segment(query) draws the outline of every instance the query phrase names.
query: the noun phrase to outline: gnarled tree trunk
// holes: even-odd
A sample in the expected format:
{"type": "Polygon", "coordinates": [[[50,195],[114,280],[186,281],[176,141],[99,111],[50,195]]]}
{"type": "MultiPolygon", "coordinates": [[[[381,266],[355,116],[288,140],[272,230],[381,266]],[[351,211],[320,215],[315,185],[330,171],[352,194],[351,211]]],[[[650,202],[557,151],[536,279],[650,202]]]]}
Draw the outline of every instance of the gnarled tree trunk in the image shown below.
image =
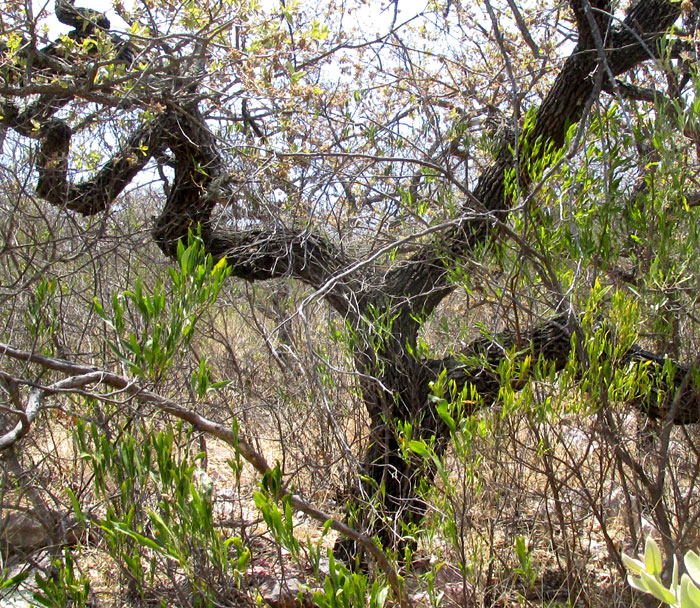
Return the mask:
{"type": "MultiPolygon", "coordinates": [[[[418,523],[426,511],[416,489],[421,479],[431,481],[433,472],[418,459],[403,458],[397,422],[411,424],[414,438],[435,438],[438,455],[448,446],[449,430],[431,406],[430,385],[443,371],[459,388],[473,384],[486,407],[498,399],[499,379],[493,372],[505,350],[515,346],[563,367],[569,356],[576,319],[551,311],[554,318],[517,336],[509,333],[474,341],[465,354],[479,354],[486,364],[472,368],[454,356],[440,360],[417,357],[420,325],[453,289],[449,279],[450,265],[464,260],[502,226],[510,207],[505,188],[506,174],[514,168],[520,193],[527,192],[533,177],[527,170],[547,149],[563,147],[569,128],[581,120],[601,91],[619,86],[611,80],[656,55],[656,42],[680,15],[681,3],[661,0],[633,1],[622,24],[610,19],[610,2],[571,0],[579,31],[579,41],[534,116],[532,128],[516,140],[505,142],[491,166],[484,170],[473,192],[466,192],[456,222],[441,231],[417,253],[388,270],[373,271],[349,258],[326,237],[307,228],[261,227],[233,231],[212,222],[212,214],[219,196],[231,197],[231,182],[216,142],[198,108],[196,78],[166,93],[163,113],[138,127],[93,179],[75,185],[68,180],[67,162],[72,134],[70,126],[56,114],[71,101],[71,94],[42,96],[22,112],[8,100],[2,103],[2,123],[25,137],[39,139],[37,193],[52,204],[88,216],[105,210],[151,159],[168,157],[174,176],[167,199],[153,229],[153,237],[165,254],[173,257],[178,239],[186,239],[188,230],[199,226],[208,252],[229,262],[234,277],[254,281],[290,276],[314,288],[352,326],[358,337],[354,358],[370,422],[369,447],[362,457],[364,482],[359,483],[349,519],[390,546],[400,548],[404,524],[418,523]],[[378,497],[383,497],[375,516],[366,505],[378,497]],[[33,128],[38,118],[46,125],[40,131],[33,128]],[[513,150],[527,151],[518,157],[513,150]]],[[[692,384],[680,382],[689,369],[678,365],[677,385],[669,388],[666,402],[657,403],[654,395],[638,406],[650,416],[665,418],[676,388],[684,390],[671,417],[679,425],[700,420],[697,392],[692,384]]],[[[56,15],[67,24],[84,28],[88,14],[58,1],[56,15]]],[[[647,360],[658,374],[665,360],[635,347],[627,355],[630,359],[647,360]]],[[[336,551],[349,561],[355,556],[352,545],[341,540],[336,551]]],[[[75,68],[77,80],[86,82],[90,75],[75,68]]],[[[89,13],[91,27],[106,25],[89,13]]],[[[48,59],[42,69],[55,69],[48,59]]]]}

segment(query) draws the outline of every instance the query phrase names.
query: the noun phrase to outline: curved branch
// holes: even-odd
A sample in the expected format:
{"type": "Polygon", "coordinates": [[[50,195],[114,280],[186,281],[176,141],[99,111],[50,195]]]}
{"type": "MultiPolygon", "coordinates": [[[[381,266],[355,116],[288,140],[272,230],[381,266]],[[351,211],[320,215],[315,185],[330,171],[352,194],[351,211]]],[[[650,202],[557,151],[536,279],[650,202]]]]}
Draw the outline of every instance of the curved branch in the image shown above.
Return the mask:
{"type": "MultiPolygon", "coordinates": [[[[448,380],[454,381],[459,391],[466,385],[473,385],[479,393],[485,407],[492,405],[497,399],[503,382],[496,370],[508,351],[518,349],[517,361],[529,355],[534,360],[540,358],[554,364],[556,370],[563,369],[571,354],[572,334],[571,325],[563,315],[549,320],[521,335],[511,332],[503,332],[491,338],[481,337],[474,341],[456,357],[430,361],[429,365],[437,375],[445,369],[448,380]]],[[[651,418],[683,425],[700,422],[700,388],[693,380],[693,374],[698,371],[697,363],[683,364],[633,345],[619,360],[619,366],[625,366],[632,363],[643,363],[652,385],[647,394],[630,402],[634,407],[651,418]],[[672,383],[668,382],[668,364],[674,369],[672,383]]],[[[514,379],[514,388],[519,389],[530,379],[522,376],[514,379]]]]}
{"type": "MultiPolygon", "coordinates": [[[[329,240],[307,229],[257,228],[245,231],[228,231],[212,222],[212,211],[220,199],[227,200],[231,196],[226,191],[231,185],[214,137],[196,108],[186,109],[171,107],[167,112],[155,120],[136,129],[123,146],[100,170],[92,179],[74,185],[68,178],[68,164],[72,134],[69,124],[54,118],[38,134],[41,144],[36,164],[39,172],[37,194],[53,204],[86,215],[92,215],[105,210],[156,153],[169,148],[174,158],[175,177],[164,206],[153,228],[154,239],[165,254],[174,257],[179,239],[187,238],[188,231],[199,225],[208,252],[218,258],[224,257],[229,261],[234,276],[252,281],[291,276],[318,289],[348,266],[348,261],[329,240]]],[[[348,314],[355,286],[348,278],[337,282],[324,294],[332,306],[342,314],[348,314]]],[[[49,112],[47,108],[38,108],[35,112],[49,112]]],[[[17,117],[15,123],[22,125],[17,117]]]]}
{"type": "Polygon", "coordinates": [[[108,30],[111,24],[109,20],[104,14],[92,9],[80,8],[74,6],[74,0],[56,0],[55,5],[55,13],[56,17],[60,22],[71,26],[77,30],[86,33],[92,33],[97,28],[104,30],[108,30]]]}
{"type": "Polygon", "coordinates": [[[72,100],[71,96],[57,94],[53,95],[41,94],[38,99],[30,104],[20,113],[17,107],[7,100],[2,106],[2,123],[17,131],[21,136],[37,139],[42,138],[42,131],[36,128],[37,124],[47,124],[56,112],[72,100]]]}
{"type": "MultiPolygon", "coordinates": [[[[569,127],[581,120],[584,110],[597,92],[594,75],[599,60],[596,50],[587,50],[581,40],[565,63],[556,80],[536,112],[533,129],[523,136],[519,149],[531,151],[529,156],[516,159],[508,146],[503,146],[497,158],[481,175],[471,197],[464,204],[461,211],[464,218],[458,228],[445,232],[439,240],[427,246],[412,258],[399,265],[387,275],[381,291],[391,296],[405,298],[407,313],[419,316],[428,315],[451,290],[448,267],[454,259],[461,259],[477,246],[485,242],[492,232],[488,214],[502,221],[508,216],[510,203],[505,198],[505,178],[513,168],[518,167],[518,185],[521,192],[526,192],[533,177],[523,167],[530,165],[552,147],[559,149],[564,145],[569,127]],[[474,219],[474,212],[483,213],[481,219],[474,219]],[[412,277],[413,283],[406,285],[407,276],[412,277]],[[533,145],[540,138],[543,145],[533,145]]],[[[623,22],[609,31],[605,53],[606,68],[613,76],[617,76],[655,55],[653,48],[656,42],[681,14],[680,3],[661,0],[637,0],[630,8],[623,22]]]]}
{"type": "Polygon", "coordinates": [[[36,389],[32,390],[28,399],[26,407],[22,408],[18,384],[15,379],[1,371],[0,378],[6,386],[14,408],[1,408],[20,419],[13,428],[9,431],[0,436],[0,451],[12,446],[29,432],[31,425],[39,411],[43,394],[41,390],[36,389]]]}
{"type": "MultiPolygon", "coordinates": [[[[167,398],[147,390],[122,376],[87,366],[78,365],[69,361],[23,351],[0,342],[0,356],[4,355],[14,359],[38,364],[45,368],[74,375],[47,388],[46,392],[73,390],[91,383],[102,384],[120,391],[140,401],[154,406],[164,412],[188,423],[197,430],[220,439],[233,448],[262,475],[271,471],[264,457],[253,448],[252,444],[229,426],[215,422],[167,398]]],[[[401,583],[395,569],[389,562],[386,556],[370,537],[337,520],[330,515],[315,507],[301,496],[283,487],[279,497],[288,496],[294,509],[303,512],[324,525],[330,522],[330,527],[363,546],[367,552],[371,554],[388,579],[397,598],[402,606],[406,605],[401,583]]],[[[44,389],[35,389],[36,393],[43,394],[44,389]]]]}
{"type": "Polygon", "coordinates": [[[68,161],[72,132],[68,124],[61,120],[53,119],[41,130],[40,137],[42,141],[37,160],[39,175],[36,190],[38,195],[53,204],[86,215],[93,215],[108,208],[111,203],[146,165],[159,146],[159,141],[162,136],[162,121],[156,121],[142,126],[133,133],[124,145],[99,171],[93,179],[75,184],[68,179],[68,161]]]}
{"type": "MultiPolygon", "coordinates": [[[[348,265],[348,261],[328,239],[307,229],[292,229],[281,226],[256,228],[243,231],[231,231],[216,225],[211,215],[220,195],[216,190],[230,188],[230,181],[217,148],[216,141],[196,108],[186,111],[181,109],[173,110],[168,119],[168,127],[163,130],[164,143],[172,152],[175,159],[175,178],[167,200],[153,230],[154,238],[161,249],[171,257],[175,255],[177,242],[187,236],[189,230],[199,224],[207,252],[218,258],[226,258],[234,276],[250,281],[266,280],[279,277],[293,277],[317,289],[321,287],[348,265]]],[[[339,282],[325,295],[330,304],[341,314],[348,314],[353,296],[350,280],[339,282]]]]}
{"type": "MultiPolygon", "coordinates": [[[[68,122],[53,117],[58,110],[74,99],[75,95],[61,91],[55,95],[43,94],[22,112],[9,102],[3,104],[3,122],[22,135],[41,141],[36,163],[39,175],[36,190],[38,195],[54,205],[86,215],[93,215],[107,209],[111,203],[146,165],[152,156],[168,149],[174,158],[175,179],[168,189],[167,200],[152,230],[154,239],[165,255],[174,256],[179,241],[187,236],[190,229],[200,225],[205,246],[214,256],[227,258],[235,276],[252,281],[290,275],[317,289],[327,285],[347,267],[346,259],[329,240],[306,229],[272,228],[233,232],[222,229],[212,221],[212,212],[218,201],[230,199],[232,182],[223,160],[218,143],[206,124],[195,103],[188,102],[183,106],[183,99],[193,99],[189,93],[179,100],[175,91],[171,99],[158,100],[167,107],[165,113],[152,122],[140,126],[93,178],[76,184],[69,178],[69,154],[73,134],[68,122]]],[[[86,36],[109,28],[109,21],[98,11],[74,7],[74,0],[57,0],[55,10],[58,20],[73,27],[76,36],[86,36]]],[[[324,295],[334,308],[343,314],[347,314],[354,296],[348,277],[334,282],[324,295]]],[[[47,69],[56,71],[59,67],[47,65],[47,69]]]]}
{"type": "MultiPolygon", "coordinates": [[[[297,230],[277,227],[269,229],[252,229],[247,231],[231,232],[220,229],[213,231],[208,238],[208,251],[216,257],[225,257],[231,268],[232,275],[249,281],[264,280],[281,277],[293,277],[316,289],[320,289],[350,265],[350,261],[327,239],[308,230],[297,230]]],[[[349,303],[355,299],[354,293],[358,288],[352,278],[346,277],[332,284],[324,295],[331,305],[342,314],[350,313],[349,303]]]]}

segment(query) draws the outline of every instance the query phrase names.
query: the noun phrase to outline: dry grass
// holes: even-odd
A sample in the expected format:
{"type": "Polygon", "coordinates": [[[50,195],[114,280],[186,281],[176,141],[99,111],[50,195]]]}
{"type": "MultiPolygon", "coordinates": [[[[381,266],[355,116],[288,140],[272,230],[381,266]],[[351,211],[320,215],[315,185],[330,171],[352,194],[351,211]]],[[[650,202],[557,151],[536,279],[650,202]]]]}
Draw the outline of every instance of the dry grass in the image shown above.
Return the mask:
{"type": "MultiPolygon", "coordinates": [[[[600,421],[594,416],[569,416],[536,425],[524,415],[501,420],[496,412],[483,414],[490,418],[495,433],[476,439],[468,459],[449,452],[447,462],[451,472],[449,488],[438,485],[430,499],[434,505],[412,567],[406,574],[408,588],[417,606],[428,606],[441,594],[441,606],[605,606],[634,606],[638,601],[629,593],[610,549],[632,551],[643,533],[657,535],[653,513],[634,487],[634,473],[618,462],[615,450],[598,428],[600,421]],[[525,538],[533,574],[530,584],[514,549],[517,537],[525,538]],[[451,538],[443,533],[445,512],[456,520],[460,534],[451,538]],[[436,592],[429,593],[431,576],[436,592]]],[[[293,559],[272,540],[251,497],[260,479],[247,465],[238,479],[227,462],[233,456],[229,447],[211,439],[206,442],[207,472],[213,483],[216,513],[225,535],[241,536],[254,553],[244,587],[248,597],[262,596],[270,600],[275,593],[289,593],[273,581],[283,581],[293,590],[300,584],[316,585],[307,566],[293,559]]],[[[79,560],[80,570],[88,577],[101,607],[125,606],[123,580],[98,535],[83,538],[79,560]]],[[[693,500],[684,515],[677,503],[695,489],[694,454],[686,448],[689,437],[680,430],[673,432],[670,447],[675,493],[666,498],[675,529],[682,529],[687,517],[698,517],[693,500]]],[[[32,458],[46,458],[46,449],[61,463],[53,472],[62,483],[74,483],[76,457],[66,428],[52,427],[52,434],[35,439],[32,458]]],[[[341,517],[341,505],[333,504],[326,481],[315,479],[310,468],[298,467],[293,480],[297,488],[317,505],[341,517]]],[[[637,417],[629,413],[618,420],[629,451],[650,473],[657,457],[637,428],[637,417]]],[[[301,444],[286,452],[279,439],[259,439],[259,446],[271,463],[304,449],[301,444]]],[[[295,515],[295,535],[303,542],[321,539],[320,523],[295,515]]],[[[697,538],[694,526],[689,526],[684,546],[692,544],[697,538]]],[[[334,537],[331,533],[322,540],[323,549],[332,548],[334,537]]],[[[161,580],[164,594],[169,581],[161,580]]]]}
{"type": "MultiPolygon", "coordinates": [[[[700,504],[696,499],[700,448],[696,430],[674,429],[667,449],[658,441],[658,431],[645,431],[640,418],[618,405],[607,428],[596,412],[571,413],[580,395],[556,396],[552,417],[540,421],[524,410],[503,417],[497,408],[481,413],[490,432],[474,440],[469,455],[446,454],[450,483],[438,485],[428,498],[431,507],[413,564],[404,574],[411,597],[420,606],[494,606],[634,606],[641,601],[630,593],[615,557],[622,550],[634,552],[645,534],[659,535],[653,501],[640,480],[640,471],[654,479],[663,458],[668,460],[664,508],[673,530],[676,550],[681,551],[697,544],[700,504]],[[526,540],[532,575],[526,573],[514,550],[518,537],[526,540]],[[456,524],[457,534],[446,534],[446,517],[456,524]]],[[[366,442],[367,421],[346,356],[337,345],[320,338],[311,353],[299,327],[292,326],[292,343],[282,348],[277,335],[278,321],[230,312],[245,302],[252,307],[250,294],[223,294],[233,300],[203,321],[200,336],[185,362],[161,388],[166,395],[185,395],[191,367],[201,353],[207,353],[217,379],[230,378],[233,384],[199,405],[203,413],[224,422],[236,415],[243,431],[270,463],[280,462],[287,482],[322,509],[342,519],[342,496],[353,480],[353,463],[345,458],[344,443],[359,457],[366,442]]],[[[258,595],[271,601],[301,584],[317,586],[307,565],[282,550],[270,535],[252,499],[260,478],[246,465],[238,479],[227,462],[233,456],[229,447],[207,438],[207,472],[214,485],[215,511],[224,536],[240,536],[253,552],[250,567],[241,584],[244,596],[254,601],[258,595]]],[[[72,415],[81,406],[78,400],[49,415],[24,444],[21,460],[33,483],[53,506],[68,514],[70,505],[63,488],[89,488],[90,479],[70,438],[72,415]]],[[[102,607],[125,606],[126,581],[98,532],[83,538],[78,561],[102,607]]],[[[295,534],[301,542],[321,540],[321,524],[305,517],[294,516],[295,534]]],[[[334,320],[319,312],[309,320],[319,336],[334,320]]],[[[162,576],[155,585],[164,598],[172,598],[172,581],[162,576]]],[[[5,504],[29,504],[16,488],[4,495],[5,504]]],[[[336,535],[328,534],[321,541],[324,549],[332,548],[336,535]]],[[[438,338],[437,322],[429,339],[438,338]]],[[[160,416],[148,420],[162,425],[160,416]]],[[[195,442],[191,454],[202,448],[195,442]]]]}

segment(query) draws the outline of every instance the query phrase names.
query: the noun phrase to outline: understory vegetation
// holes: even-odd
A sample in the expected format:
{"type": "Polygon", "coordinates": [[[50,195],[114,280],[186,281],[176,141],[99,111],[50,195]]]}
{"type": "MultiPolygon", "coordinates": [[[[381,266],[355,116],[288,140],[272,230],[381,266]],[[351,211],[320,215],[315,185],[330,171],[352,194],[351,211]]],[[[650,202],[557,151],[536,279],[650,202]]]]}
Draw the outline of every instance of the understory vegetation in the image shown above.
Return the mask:
{"type": "Polygon", "coordinates": [[[605,0],[382,3],[230,0],[143,0],[88,6],[68,0],[45,4],[8,0],[0,15],[0,605],[52,607],[180,607],[597,606],[700,605],[698,554],[700,547],[700,229],[700,87],[697,0],[605,0]]]}

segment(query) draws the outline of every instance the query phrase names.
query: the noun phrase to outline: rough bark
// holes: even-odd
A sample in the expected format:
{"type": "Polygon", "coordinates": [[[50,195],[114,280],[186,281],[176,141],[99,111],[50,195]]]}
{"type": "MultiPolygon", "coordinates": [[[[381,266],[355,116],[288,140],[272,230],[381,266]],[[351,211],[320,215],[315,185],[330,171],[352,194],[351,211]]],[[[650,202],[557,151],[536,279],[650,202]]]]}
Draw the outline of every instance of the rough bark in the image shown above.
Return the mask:
{"type": "MultiPolygon", "coordinates": [[[[615,28],[611,28],[605,41],[605,64],[601,63],[598,53],[585,42],[578,44],[566,61],[550,90],[537,110],[533,129],[521,137],[519,149],[532,150],[534,142],[541,138],[543,144],[539,149],[541,155],[550,143],[556,150],[564,145],[568,129],[580,120],[585,108],[600,91],[596,86],[597,71],[607,68],[613,76],[618,76],[645,60],[656,57],[656,42],[680,15],[680,4],[658,0],[635,2],[630,8],[624,21],[615,28]]],[[[469,255],[469,251],[486,240],[495,220],[502,220],[507,216],[509,204],[505,196],[505,177],[517,164],[520,168],[518,181],[521,192],[527,192],[532,176],[522,168],[539,159],[531,154],[516,158],[508,146],[503,146],[497,158],[480,176],[471,197],[467,199],[461,211],[464,219],[456,229],[451,228],[423,250],[388,274],[381,291],[403,301],[412,315],[428,315],[452,290],[449,281],[448,265],[469,255]]],[[[601,74],[600,86],[607,81],[606,74],[601,74]]]]}
{"type": "MultiPolygon", "coordinates": [[[[509,204],[505,192],[506,174],[516,168],[520,192],[527,192],[532,177],[526,168],[538,158],[531,152],[536,141],[541,138],[540,154],[550,146],[556,149],[564,145],[569,128],[581,120],[584,110],[600,92],[605,79],[619,75],[646,59],[654,57],[656,41],[680,15],[678,4],[653,0],[633,3],[622,25],[606,30],[605,49],[592,49],[594,31],[590,27],[565,64],[535,115],[534,127],[520,137],[519,149],[525,151],[519,158],[505,145],[491,166],[482,173],[474,190],[462,208],[463,219],[457,228],[451,228],[413,257],[395,268],[375,293],[374,303],[380,301],[397,317],[394,332],[385,353],[369,353],[358,366],[365,376],[377,380],[365,382],[364,394],[372,422],[369,448],[365,458],[365,473],[386,492],[386,501],[399,521],[412,522],[421,517],[423,508],[415,494],[416,480],[422,476],[430,479],[433,472],[397,458],[398,440],[393,420],[411,421],[415,437],[437,439],[438,453],[447,440],[446,428],[436,417],[427,401],[429,384],[444,368],[459,385],[471,383],[477,387],[485,405],[497,399],[499,384],[488,365],[475,369],[459,364],[453,359],[415,363],[404,345],[408,342],[413,348],[420,323],[452,290],[449,280],[449,265],[464,258],[491,235],[494,223],[507,217],[509,204]],[[378,357],[378,364],[372,364],[371,356],[378,357]]],[[[531,339],[533,353],[553,358],[560,367],[569,353],[570,335],[560,321],[535,329],[531,339]]],[[[673,418],[674,422],[683,423],[697,419],[697,394],[691,384],[673,418]]],[[[642,406],[650,416],[662,417],[665,413],[665,405],[657,405],[655,392],[642,406]]],[[[385,523],[380,536],[394,546],[400,545],[395,528],[385,523]]],[[[486,351],[487,358],[503,357],[503,350],[478,341],[473,347],[486,351]]],[[[348,542],[340,542],[337,554],[346,558],[355,549],[348,542]]],[[[594,14],[598,27],[606,27],[607,19],[594,14]]],[[[371,497],[372,490],[369,483],[360,493],[371,497]]],[[[633,356],[643,357],[645,352],[637,348],[633,356]]],[[[686,369],[676,376],[682,378],[686,369]]]]}
{"type": "MultiPolygon", "coordinates": [[[[470,385],[477,389],[483,407],[492,405],[498,398],[501,381],[496,371],[506,352],[517,351],[516,362],[530,355],[534,361],[541,359],[553,365],[557,371],[563,369],[571,356],[573,332],[579,326],[563,315],[549,320],[519,336],[514,332],[504,332],[495,336],[477,339],[461,352],[459,357],[451,357],[427,363],[434,369],[436,374],[446,370],[447,381],[454,381],[458,391],[470,385]],[[470,364],[464,361],[477,361],[470,364]]],[[[700,421],[700,392],[692,377],[694,366],[677,362],[644,349],[638,345],[634,345],[615,362],[617,369],[628,370],[630,365],[642,364],[653,388],[642,397],[635,397],[630,404],[650,418],[679,425],[696,423],[700,421]],[[664,367],[668,362],[674,370],[673,379],[669,384],[664,374],[664,367]]],[[[514,388],[518,388],[530,378],[522,376],[514,379],[514,388]]]]}

